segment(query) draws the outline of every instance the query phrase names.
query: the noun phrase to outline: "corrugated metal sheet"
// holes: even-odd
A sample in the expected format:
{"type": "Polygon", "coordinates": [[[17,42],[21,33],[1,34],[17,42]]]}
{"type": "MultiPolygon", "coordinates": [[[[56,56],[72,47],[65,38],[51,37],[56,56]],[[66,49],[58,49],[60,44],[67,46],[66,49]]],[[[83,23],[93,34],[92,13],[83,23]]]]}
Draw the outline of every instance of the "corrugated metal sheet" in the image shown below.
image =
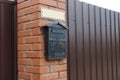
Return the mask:
{"type": "Polygon", "coordinates": [[[68,74],[69,76],[69,80],[120,80],[120,53],[119,49],[120,49],[119,45],[120,41],[120,34],[119,30],[120,24],[120,13],[112,11],[102,8],[85,3],[81,2],[77,0],[69,0],[68,3],[68,17],[69,35],[69,44],[68,65],[69,70],[68,74]]]}
{"type": "Polygon", "coordinates": [[[17,55],[16,50],[17,46],[16,48],[16,29],[17,31],[16,26],[16,14],[15,9],[16,11],[16,6],[11,4],[3,3],[0,2],[0,80],[17,80],[17,61],[16,56],[17,58],[16,54],[17,55]]]}

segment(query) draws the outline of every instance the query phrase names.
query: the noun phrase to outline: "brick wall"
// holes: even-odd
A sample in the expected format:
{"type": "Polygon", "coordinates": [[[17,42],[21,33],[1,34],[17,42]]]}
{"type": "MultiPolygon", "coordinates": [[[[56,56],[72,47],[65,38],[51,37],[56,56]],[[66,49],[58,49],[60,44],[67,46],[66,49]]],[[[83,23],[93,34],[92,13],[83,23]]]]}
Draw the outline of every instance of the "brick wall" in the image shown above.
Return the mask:
{"type": "MultiPolygon", "coordinates": [[[[48,9],[52,9],[56,10],[61,11],[63,12],[65,9],[65,0],[18,0],[18,72],[19,70],[18,76],[18,80],[67,80],[67,67],[66,63],[67,63],[66,59],[62,60],[49,61],[45,60],[44,39],[44,35],[42,32],[41,27],[49,22],[52,22],[57,20],[46,18],[41,17],[41,7],[48,8],[48,9]]],[[[64,23],[66,22],[62,21],[60,21],[64,23]]]]}

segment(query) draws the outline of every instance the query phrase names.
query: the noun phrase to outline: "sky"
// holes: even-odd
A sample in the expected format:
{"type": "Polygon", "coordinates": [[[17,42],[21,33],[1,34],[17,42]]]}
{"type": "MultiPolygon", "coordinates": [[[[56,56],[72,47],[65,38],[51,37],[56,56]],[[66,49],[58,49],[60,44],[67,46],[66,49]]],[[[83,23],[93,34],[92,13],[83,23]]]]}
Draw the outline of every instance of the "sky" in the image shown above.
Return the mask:
{"type": "Polygon", "coordinates": [[[114,11],[120,12],[120,0],[77,0],[80,1],[87,2],[88,3],[99,6],[100,7],[106,8],[114,11]]]}

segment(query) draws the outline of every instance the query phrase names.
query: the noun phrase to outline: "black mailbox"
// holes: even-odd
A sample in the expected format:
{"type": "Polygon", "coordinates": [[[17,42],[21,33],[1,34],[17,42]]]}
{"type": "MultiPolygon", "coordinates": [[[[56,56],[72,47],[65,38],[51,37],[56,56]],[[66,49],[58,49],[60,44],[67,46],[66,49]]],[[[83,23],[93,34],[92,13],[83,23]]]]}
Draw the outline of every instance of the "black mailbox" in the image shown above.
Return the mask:
{"type": "Polygon", "coordinates": [[[44,27],[45,37],[45,43],[46,57],[48,60],[54,60],[59,59],[57,60],[65,58],[67,53],[67,28],[58,22],[54,22],[56,23],[51,23],[47,25],[44,27]]]}

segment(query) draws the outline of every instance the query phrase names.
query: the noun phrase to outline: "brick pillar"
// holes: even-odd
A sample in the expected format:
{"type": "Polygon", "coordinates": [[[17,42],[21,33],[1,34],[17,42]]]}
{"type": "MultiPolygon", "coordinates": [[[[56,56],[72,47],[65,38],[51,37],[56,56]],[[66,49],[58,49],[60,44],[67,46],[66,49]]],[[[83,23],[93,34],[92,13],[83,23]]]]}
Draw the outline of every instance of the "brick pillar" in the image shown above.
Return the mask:
{"type": "MultiPolygon", "coordinates": [[[[64,12],[65,8],[65,0],[18,0],[18,69],[19,73],[18,76],[18,80],[67,80],[67,66],[66,68],[67,61],[66,59],[62,60],[47,61],[45,58],[44,41],[44,35],[42,32],[41,27],[49,22],[57,21],[55,19],[47,18],[45,18],[41,17],[41,8],[54,9],[52,10],[64,12]]],[[[66,22],[64,21],[60,21],[64,23],[66,22]]]]}

